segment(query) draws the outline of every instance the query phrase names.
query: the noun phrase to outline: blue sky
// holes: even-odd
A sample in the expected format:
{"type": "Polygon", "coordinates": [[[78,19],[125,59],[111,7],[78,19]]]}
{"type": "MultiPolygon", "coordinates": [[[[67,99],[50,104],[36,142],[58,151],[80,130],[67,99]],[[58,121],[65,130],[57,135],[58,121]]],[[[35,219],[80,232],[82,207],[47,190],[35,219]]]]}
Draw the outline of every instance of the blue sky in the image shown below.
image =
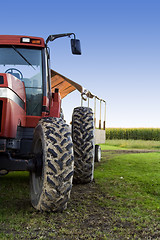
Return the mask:
{"type": "MultiPolygon", "coordinates": [[[[77,1],[69,0],[53,1],[55,0],[41,1],[6,1],[1,2],[1,9],[0,34],[9,34],[40,36],[46,39],[50,34],[70,32],[75,32],[77,36],[81,41],[82,52],[82,56],[75,56],[71,54],[70,47],[70,40],[63,38],[49,44],[51,51],[51,65],[53,69],[81,84],[92,92],[96,94],[107,101],[107,127],[160,127],[160,66],[160,0],[101,0],[95,1],[85,0],[77,1]]],[[[71,120],[72,109],[80,104],[80,97],[77,91],[63,100],[64,111],[67,121],[71,120]]]]}

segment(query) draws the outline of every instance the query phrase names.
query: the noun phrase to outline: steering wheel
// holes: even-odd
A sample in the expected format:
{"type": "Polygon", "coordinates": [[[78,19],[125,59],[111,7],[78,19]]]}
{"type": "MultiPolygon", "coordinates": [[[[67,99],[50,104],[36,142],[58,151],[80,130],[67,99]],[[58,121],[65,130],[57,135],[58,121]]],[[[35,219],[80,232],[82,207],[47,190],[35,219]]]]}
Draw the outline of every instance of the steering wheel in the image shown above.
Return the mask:
{"type": "Polygon", "coordinates": [[[20,79],[21,81],[23,79],[23,75],[22,72],[15,68],[10,68],[6,70],[5,73],[7,73],[11,74],[16,77],[20,79]],[[17,71],[18,73],[15,72],[14,74],[14,71],[17,71]]]}

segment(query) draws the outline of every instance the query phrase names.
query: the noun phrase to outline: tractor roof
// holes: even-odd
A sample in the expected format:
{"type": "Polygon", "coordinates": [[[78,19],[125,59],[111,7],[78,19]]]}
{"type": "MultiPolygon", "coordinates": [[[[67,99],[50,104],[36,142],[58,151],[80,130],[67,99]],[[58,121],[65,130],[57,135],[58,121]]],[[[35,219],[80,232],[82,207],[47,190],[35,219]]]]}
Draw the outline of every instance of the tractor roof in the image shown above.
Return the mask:
{"type": "Polygon", "coordinates": [[[58,88],[62,99],[70,93],[76,90],[78,90],[81,94],[82,96],[85,95],[90,98],[94,98],[95,97],[100,100],[105,102],[105,101],[99,98],[93,94],[89,91],[84,88],[79,84],[69,79],[62,75],[51,69],[51,89],[53,93],[56,87],[57,88],[58,88]]]}
{"type": "Polygon", "coordinates": [[[55,88],[59,88],[59,93],[60,91],[61,98],[63,98],[69,94],[70,93],[77,89],[81,94],[83,91],[83,87],[77,83],[69,79],[62,75],[51,69],[51,89],[53,93],[55,89],[55,88]]]}
{"type": "Polygon", "coordinates": [[[39,47],[43,48],[45,47],[45,43],[43,38],[35,37],[26,36],[12,35],[0,35],[0,45],[11,45],[24,46],[39,47]]]}

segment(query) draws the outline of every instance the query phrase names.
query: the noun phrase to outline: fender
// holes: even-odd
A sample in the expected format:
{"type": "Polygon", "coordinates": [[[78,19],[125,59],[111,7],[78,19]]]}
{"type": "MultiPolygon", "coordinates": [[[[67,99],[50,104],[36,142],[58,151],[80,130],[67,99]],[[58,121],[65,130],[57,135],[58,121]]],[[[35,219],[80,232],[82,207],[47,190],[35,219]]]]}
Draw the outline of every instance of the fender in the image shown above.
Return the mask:
{"type": "Polygon", "coordinates": [[[60,118],[58,117],[60,117],[61,105],[61,98],[59,93],[59,89],[56,88],[55,91],[55,93],[52,93],[52,99],[50,108],[50,112],[49,116],[54,117],[60,118]]]}

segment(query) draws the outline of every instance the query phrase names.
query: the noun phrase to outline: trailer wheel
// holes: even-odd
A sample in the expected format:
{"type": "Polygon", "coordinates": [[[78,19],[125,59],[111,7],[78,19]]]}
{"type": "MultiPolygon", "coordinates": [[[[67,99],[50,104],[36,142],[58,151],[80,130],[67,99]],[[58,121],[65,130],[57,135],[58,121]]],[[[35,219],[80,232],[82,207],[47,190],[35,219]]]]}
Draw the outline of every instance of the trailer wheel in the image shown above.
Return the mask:
{"type": "Polygon", "coordinates": [[[34,208],[41,211],[63,211],[67,207],[67,203],[69,199],[72,186],[73,172],[74,165],[73,160],[73,147],[70,130],[68,125],[64,123],[63,119],[57,118],[42,118],[35,129],[33,141],[33,151],[35,158],[36,166],[36,170],[30,173],[31,197],[31,202],[34,208]]]}
{"type": "Polygon", "coordinates": [[[101,147],[99,145],[95,145],[95,162],[100,162],[101,160],[101,147]]]}
{"type": "Polygon", "coordinates": [[[75,183],[88,183],[92,181],[93,180],[94,164],[94,130],[93,113],[91,108],[85,107],[78,107],[74,109],[72,119],[72,136],[74,148],[74,176],[73,178],[75,183]]]}

